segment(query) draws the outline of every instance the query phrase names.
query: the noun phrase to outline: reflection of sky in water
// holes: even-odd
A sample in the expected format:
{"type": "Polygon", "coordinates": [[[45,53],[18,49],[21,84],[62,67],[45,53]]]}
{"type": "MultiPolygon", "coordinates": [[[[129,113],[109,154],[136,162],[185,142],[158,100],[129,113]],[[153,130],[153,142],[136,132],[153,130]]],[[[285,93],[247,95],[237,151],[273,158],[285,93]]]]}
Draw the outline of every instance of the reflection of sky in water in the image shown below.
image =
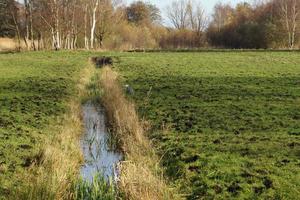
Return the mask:
{"type": "Polygon", "coordinates": [[[99,173],[103,175],[107,181],[110,177],[113,177],[116,172],[116,168],[115,167],[120,160],[122,159],[122,155],[116,152],[110,150],[107,144],[109,137],[106,129],[104,112],[102,108],[94,105],[88,101],[83,107],[83,118],[85,126],[85,132],[82,140],[81,141],[81,145],[85,161],[85,165],[81,168],[81,174],[84,180],[92,181],[95,174],[99,173]]]}

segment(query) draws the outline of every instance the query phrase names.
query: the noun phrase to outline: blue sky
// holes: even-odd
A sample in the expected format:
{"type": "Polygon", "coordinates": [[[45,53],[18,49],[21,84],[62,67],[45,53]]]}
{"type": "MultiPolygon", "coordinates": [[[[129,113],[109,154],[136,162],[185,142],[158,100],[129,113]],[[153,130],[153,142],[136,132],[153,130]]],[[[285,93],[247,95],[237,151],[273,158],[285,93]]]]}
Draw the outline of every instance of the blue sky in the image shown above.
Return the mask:
{"type": "MultiPolygon", "coordinates": [[[[229,3],[234,6],[238,3],[248,1],[249,3],[249,0],[196,0],[194,1],[200,2],[203,6],[208,16],[210,16],[212,13],[214,6],[219,2],[225,3],[229,3]]],[[[165,15],[166,11],[166,7],[171,4],[173,0],[142,0],[145,2],[149,2],[156,5],[156,6],[160,8],[165,22],[167,22],[166,16],[165,15]]],[[[128,4],[135,1],[137,0],[125,0],[127,3],[128,4]]]]}

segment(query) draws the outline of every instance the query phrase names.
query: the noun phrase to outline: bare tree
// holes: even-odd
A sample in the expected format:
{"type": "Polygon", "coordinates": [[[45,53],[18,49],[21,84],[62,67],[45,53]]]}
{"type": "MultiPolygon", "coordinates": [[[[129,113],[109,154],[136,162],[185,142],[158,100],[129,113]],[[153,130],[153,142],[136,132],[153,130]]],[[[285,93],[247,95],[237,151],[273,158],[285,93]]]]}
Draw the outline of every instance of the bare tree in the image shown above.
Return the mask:
{"type": "Polygon", "coordinates": [[[185,29],[187,28],[189,23],[188,17],[188,9],[189,1],[185,0],[174,0],[171,5],[172,6],[167,7],[167,16],[175,28],[180,29],[185,29]]]}
{"type": "Polygon", "coordinates": [[[19,52],[21,49],[21,37],[20,33],[19,24],[17,20],[17,17],[14,12],[11,11],[11,15],[13,19],[15,29],[18,41],[18,46],[17,48],[19,52]]]}
{"type": "Polygon", "coordinates": [[[29,0],[28,7],[29,5],[29,14],[30,28],[30,32],[31,44],[31,48],[35,51],[36,49],[34,40],[34,36],[33,23],[33,9],[32,11],[33,5],[33,1],[31,0],[29,0]]]}
{"type": "Polygon", "coordinates": [[[176,0],[172,2],[171,6],[167,7],[168,11],[167,14],[169,19],[173,25],[176,29],[190,29],[194,31],[198,34],[204,30],[207,24],[207,18],[204,10],[200,3],[197,2],[193,0],[176,0]]]}
{"type": "Polygon", "coordinates": [[[291,49],[293,49],[295,44],[296,33],[297,25],[299,19],[300,7],[300,1],[298,0],[279,0],[279,6],[281,18],[282,23],[285,28],[286,32],[287,30],[288,42],[288,47],[291,49]]]}
{"type": "Polygon", "coordinates": [[[103,0],[100,4],[100,6],[97,17],[97,21],[96,25],[95,34],[98,39],[100,49],[103,45],[103,41],[107,33],[108,34],[110,31],[110,27],[112,26],[113,18],[113,8],[110,0],[103,0]]]}
{"type": "MultiPolygon", "coordinates": [[[[60,26],[60,8],[58,0],[50,0],[48,3],[48,5],[51,11],[51,23],[47,22],[50,26],[51,27],[52,41],[52,45],[55,50],[59,50],[61,47],[61,43],[60,26]]],[[[44,17],[45,22],[46,21],[46,17],[44,17]]]]}
{"type": "Polygon", "coordinates": [[[87,33],[88,17],[88,5],[86,4],[84,11],[84,35],[85,49],[87,49],[88,51],[89,47],[89,43],[87,33]]]}
{"type": "Polygon", "coordinates": [[[9,37],[16,36],[17,38],[18,43],[17,50],[20,50],[21,48],[21,44],[20,27],[19,29],[20,24],[19,19],[19,10],[16,2],[9,0],[0,0],[0,37],[9,37]]]}
{"type": "Polygon", "coordinates": [[[110,0],[102,0],[99,5],[99,7],[97,15],[97,21],[95,30],[95,34],[97,38],[99,46],[101,49],[103,46],[103,42],[106,37],[113,32],[113,29],[120,24],[120,22],[124,19],[124,15],[123,12],[118,12],[118,11],[114,9],[114,3],[118,3],[117,2],[113,2],[110,0]]]}
{"type": "Polygon", "coordinates": [[[90,40],[90,46],[93,50],[94,47],[94,43],[95,37],[94,38],[95,33],[96,23],[97,22],[96,13],[99,5],[99,1],[101,0],[95,0],[91,1],[93,7],[92,8],[92,23],[91,30],[90,35],[91,33],[90,40]]]}
{"type": "Polygon", "coordinates": [[[207,25],[208,20],[205,14],[205,10],[203,8],[200,3],[195,3],[195,1],[189,1],[187,5],[188,18],[190,22],[189,25],[191,29],[197,33],[197,35],[199,35],[203,32],[207,25]]]}
{"type": "Polygon", "coordinates": [[[81,21],[79,17],[77,17],[77,13],[79,13],[83,11],[81,7],[80,2],[79,0],[69,0],[64,2],[63,20],[62,24],[63,28],[64,26],[62,34],[64,39],[64,48],[67,49],[72,49],[76,48],[77,38],[77,36],[79,32],[78,25],[81,21]]]}
{"type": "Polygon", "coordinates": [[[213,22],[212,22],[214,27],[217,28],[218,31],[220,31],[222,27],[223,27],[227,24],[229,24],[233,14],[233,8],[229,5],[224,4],[220,3],[219,3],[215,5],[214,9],[213,18],[213,22]]]}
{"type": "Polygon", "coordinates": [[[29,49],[30,51],[29,43],[28,45],[29,41],[29,16],[30,8],[29,10],[30,5],[29,1],[31,0],[24,0],[25,12],[25,21],[26,33],[24,37],[24,41],[28,51],[29,49]]]}

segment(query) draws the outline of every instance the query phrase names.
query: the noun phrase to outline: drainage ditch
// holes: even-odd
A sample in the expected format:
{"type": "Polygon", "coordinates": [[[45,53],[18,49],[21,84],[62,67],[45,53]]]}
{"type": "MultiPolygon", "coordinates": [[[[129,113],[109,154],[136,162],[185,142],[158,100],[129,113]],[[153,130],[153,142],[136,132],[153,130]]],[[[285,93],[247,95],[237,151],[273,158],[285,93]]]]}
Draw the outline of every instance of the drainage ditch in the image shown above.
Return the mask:
{"type": "Polygon", "coordinates": [[[118,164],[123,158],[122,154],[112,148],[111,142],[112,142],[106,126],[105,111],[102,106],[89,101],[82,106],[83,114],[83,120],[85,127],[85,132],[81,141],[81,146],[85,161],[85,162],[81,169],[81,175],[83,180],[91,183],[96,175],[102,176],[107,181],[113,180],[116,181],[119,174],[117,166],[118,164]]]}

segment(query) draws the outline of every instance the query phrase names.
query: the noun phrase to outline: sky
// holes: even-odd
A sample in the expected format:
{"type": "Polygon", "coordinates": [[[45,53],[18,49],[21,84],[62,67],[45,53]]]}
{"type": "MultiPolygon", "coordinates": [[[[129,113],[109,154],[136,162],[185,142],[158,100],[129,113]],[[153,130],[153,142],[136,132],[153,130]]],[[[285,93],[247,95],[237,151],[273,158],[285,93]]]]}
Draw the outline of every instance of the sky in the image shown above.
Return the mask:
{"type": "MultiPolygon", "coordinates": [[[[214,6],[219,2],[224,3],[228,3],[234,6],[239,3],[242,2],[248,1],[249,3],[249,0],[195,0],[196,2],[200,2],[203,7],[204,7],[205,11],[208,16],[211,16],[214,6]]],[[[157,6],[161,10],[163,18],[164,18],[164,22],[167,23],[166,11],[166,7],[171,4],[173,0],[142,0],[142,1],[151,3],[157,6]]],[[[137,1],[135,0],[123,0],[126,1],[128,5],[129,4],[132,2],[137,1]]]]}

